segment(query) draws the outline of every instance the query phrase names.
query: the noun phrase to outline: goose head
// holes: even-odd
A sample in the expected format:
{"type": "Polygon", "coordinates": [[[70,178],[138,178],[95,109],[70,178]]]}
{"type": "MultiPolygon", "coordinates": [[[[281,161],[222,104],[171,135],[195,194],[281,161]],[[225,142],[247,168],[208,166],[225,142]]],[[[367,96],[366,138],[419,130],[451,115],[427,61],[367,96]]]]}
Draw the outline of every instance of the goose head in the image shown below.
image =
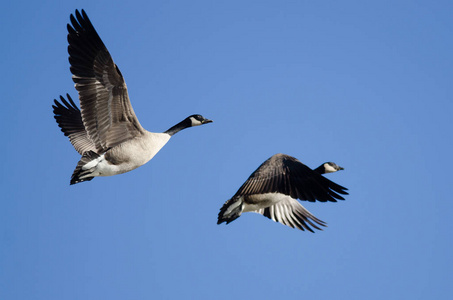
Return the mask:
{"type": "Polygon", "coordinates": [[[201,125],[213,122],[212,120],[205,118],[201,115],[197,114],[195,114],[186,118],[163,133],[166,133],[172,136],[178,132],[182,130],[187,128],[201,125]]]}
{"type": "Polygon", "coordinates": [[[332,162],[327,162],[323,164],[319,167],[324,171],[320,174],[327,173],[331,173],[336,172],[340,170],[344,170],[344,168],[332,162]]]}
{"type": "Polygon", "coordinates": [[[213,122],[212,120],[205,118],[201,115],[197,114],[195,114],[190,116],[189,117],[185,119],[187,120],[187,119],[189,120],[191,125],[188,127],[192,127],[201,125],[213,122]]]}

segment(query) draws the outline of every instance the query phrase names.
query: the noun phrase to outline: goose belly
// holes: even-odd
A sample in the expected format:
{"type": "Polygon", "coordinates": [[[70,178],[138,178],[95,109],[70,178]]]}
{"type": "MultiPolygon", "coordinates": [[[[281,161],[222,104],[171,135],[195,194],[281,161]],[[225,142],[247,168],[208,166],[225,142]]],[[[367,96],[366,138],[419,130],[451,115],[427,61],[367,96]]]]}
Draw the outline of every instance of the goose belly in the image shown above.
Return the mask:
{"type": "Polygon", "coordinates": [[[150,133],[150,135],[146,135],[139,138],[136,138],[116,146],[109,150],[102,156],[105,159],[100,160],[96,167],[96,171],[100,174],[96,176],[110,176],[124,173],[135,169],[145,164],[155,156],[163,146],[167,143],[170,138],[169,134],[159,133],[150,133]]]}
{"type": "Polygon", "coordinates": [[[244,204],[243,208],[243,212],[248,212],[255,211],[260,209],[269,207],[286,199],[291,197],[286,195],[278,193],[266,193],[264,194],[257,194],[249,195],[245,196],[244,204]]]}

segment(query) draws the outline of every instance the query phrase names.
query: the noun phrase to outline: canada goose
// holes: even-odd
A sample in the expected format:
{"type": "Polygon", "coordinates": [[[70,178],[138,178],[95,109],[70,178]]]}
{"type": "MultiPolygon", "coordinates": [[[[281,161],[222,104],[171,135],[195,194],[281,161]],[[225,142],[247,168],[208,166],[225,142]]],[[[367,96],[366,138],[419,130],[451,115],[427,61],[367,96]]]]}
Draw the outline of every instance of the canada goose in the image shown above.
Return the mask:
{"type": "Polygon", "coordinates": [[[321,226],[326,226],[325,222],[318,219],[302,206],[296,199],[305,200],[312,202],[319,201],[324,202],[328,201],[333,202],[345,199],[338,194],[347,195],[346,188],[331,181],[320,174],[335,172],[344,169],[334,163],[330,162],[325,163],[313,170],[308,167],[295,158],[285,154],[275,154],[259,166],[250,176],[231,199],[227,200],[219,212],[217,225],[225,222],[227,224],[235,220],[244,212],[255,212],[288,226],[302,230],[306,229],[313,232],[309,225],[321,231],[312,221],[321,226]]]}
{"type": "Polygon", "coordinates": [[[53,106],[54,117],[65,136],[67,136],[74,147],[82,156],[75,169],[70,182],[72,184],[90,180],[97,176],[108,176],[120,174],[133,170],[143,165],[153,158],[158,151],[167,143],[171,136],[183,129],[212,122],[198,114],[190,116],[162,133],[155,133],[145,130],[140,124],[131,105],[123,76],[93,26],[84,10],[80,13],[76,9],[75,16],[71,14],[70,18],[71,24],[67,25],[69,44],[68,48],[70,67],[75,87],[79,94],[81,111],[67,93],[68,102],[64,97],[60,96],[61,103],[56,100],[53,106]]]}

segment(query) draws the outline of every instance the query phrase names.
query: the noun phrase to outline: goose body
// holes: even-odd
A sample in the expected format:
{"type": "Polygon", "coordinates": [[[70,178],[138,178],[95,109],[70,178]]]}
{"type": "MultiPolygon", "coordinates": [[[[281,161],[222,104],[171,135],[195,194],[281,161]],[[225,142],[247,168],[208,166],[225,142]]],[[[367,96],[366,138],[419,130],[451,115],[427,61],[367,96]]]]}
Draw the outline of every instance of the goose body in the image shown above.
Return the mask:
{"type": "Polygon", "coordinates": [[[54,100],[53,111],[57,122],[63,133],[67,136],[74,147],[82,156],[71,178],[71,184],[88,181],[98,176],[110,176],[124,173],[135,169],[145,164],[155,156],[174,134],[186,128],[213,122],[199,115],[192,115],[162,133],[149,132],[142,127],[135,114],[130,102],[125,81],[120,71],[93,26],[85,12],[76,10],[75,16],[71,14],[70,19],[72,23],[67,25],[69,45],[68,49],[71,72],[75,87],[79,94],[80,111],[68,93],[66,99],[60,95],[60,101],[54,100]]]}
{"type": "Polygon", "coordinates": [[[346,188],[339,185],[322,176],[321,174],[336,172],[344,169],[332,162],[325,163],[313,170],[308,167],[295,158],[285,154],[276,154],[261,164],[250,176],[231,199],[225,202],[219,213],[217,225],[224,222],[228,224],[236,219],[244,212],[255,212],[282,224],[302,230],[306,229],[313,232],[312,228],[323,230],[316,225],[326,226],[325,222],[315,217],[299,203],[297,199],[310,201],[333,202],[344,199],[340,194],[347,195],[346,188]]]}

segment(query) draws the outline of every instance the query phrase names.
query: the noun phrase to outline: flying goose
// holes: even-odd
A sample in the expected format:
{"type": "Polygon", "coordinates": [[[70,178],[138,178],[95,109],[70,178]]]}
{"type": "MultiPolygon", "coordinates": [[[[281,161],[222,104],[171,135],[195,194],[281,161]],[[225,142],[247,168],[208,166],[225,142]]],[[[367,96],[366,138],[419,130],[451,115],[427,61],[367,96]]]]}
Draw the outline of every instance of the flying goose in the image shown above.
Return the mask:
{"type": "Polygon", "coordinates": [[[227,200],[219,212],[217,225],[225,222],[227,224],[235,220],[244,212],[255,212],[275,221],[291,227],[314,232],[309,225],[319,230],[323,230],[313,223],[326,227],[326,223],[315,217],[295,199],[306,200],[312,202],[319,201],[324,202],[328,201],[333,202],[345,199],[338,194],[347,195],[346,188],[338,185],[320,174],[336,172],[344,169],[332,162],[327,162],[313,170],[308,167],[295,158],[285,154],[275,154],[259,166],[250,176],[231,199],[227,200]]]}
{"type": "Polygon", "coordinates": [[[143,165],[153,158],[158,151],[166,144],[173,135],[183,129],[212,122],[200,115],[192,115],[162,133],[155,133],[145,130],[140,124],[135,114],[130,102],[125,81],[118,67],[113,61],[109,52],[97,33],[84,10],[80,13],[76,9],[75,16],[71,14],[70,18],[71,24],[67,25],[69,44],[68,48],[70,67],[75,87],[79,94],[80,111],[67,93],[67,102],[64,97],[60,96],[61,103],[56,100],[53,106],[54,117],[65,136],[67,136],[74,147],[82,156],[76,167],[69,184],[92,180],[95,176],[108,176],[120,174],[133,170],[143,165]]]}

